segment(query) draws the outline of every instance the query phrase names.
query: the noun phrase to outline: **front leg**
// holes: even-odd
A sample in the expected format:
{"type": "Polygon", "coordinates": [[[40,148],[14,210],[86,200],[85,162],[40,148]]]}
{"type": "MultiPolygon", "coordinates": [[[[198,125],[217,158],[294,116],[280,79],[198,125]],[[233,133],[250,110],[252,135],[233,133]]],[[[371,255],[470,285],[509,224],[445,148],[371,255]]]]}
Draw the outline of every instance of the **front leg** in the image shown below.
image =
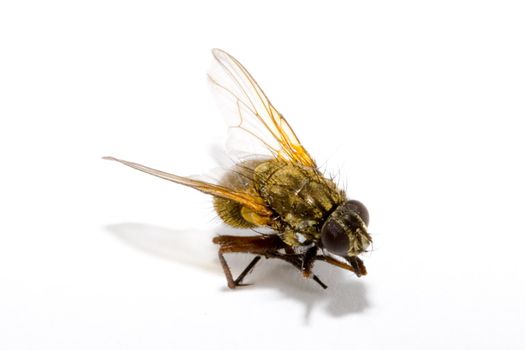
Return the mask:
{"type": "Polygon", "coordinates": [[[367,274],[366,268],[363,262],[360,258],[356,257],[344,257],[350,264],[350,265],[344,263],[330,256],[318,255],[315,258],[315,260],[319,260],[341,268],[355,273],[359,277],[367,274]]]}
{"type": "Polygon", "coordinates": [[[345,257],[345,261],[346,260],[350,263],[354,270],[355,274],[359,277],[363,276],[367,274],[367,271],[365,266],[363,262],[359,257],[355,256],[348,256],[350,257],[345,257]]]}

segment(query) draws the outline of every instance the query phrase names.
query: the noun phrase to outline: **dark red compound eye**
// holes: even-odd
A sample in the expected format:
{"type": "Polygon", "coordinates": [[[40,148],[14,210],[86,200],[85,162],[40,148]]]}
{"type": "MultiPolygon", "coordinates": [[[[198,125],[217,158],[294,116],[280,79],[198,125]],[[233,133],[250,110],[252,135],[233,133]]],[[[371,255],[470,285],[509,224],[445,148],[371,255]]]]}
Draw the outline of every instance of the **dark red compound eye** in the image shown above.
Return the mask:
{"type": "Polygon", "coordinates": [[[349,245],[350,243],[349,238],[344,229],[334,220],[329,219],[323,226],[321,232],[321,240],[324,248],[325,248],[330,252],[337,255],[344,256],[348,255],[349,245]]]}
{"type": "Polygon", "coordinates": [[[356,200],[349,200],[344,204],[345,208],[346,208],[358,214],[359,216],[368,227],[369,221],[369,214],[367,208],[360,202],[356,200]]]}

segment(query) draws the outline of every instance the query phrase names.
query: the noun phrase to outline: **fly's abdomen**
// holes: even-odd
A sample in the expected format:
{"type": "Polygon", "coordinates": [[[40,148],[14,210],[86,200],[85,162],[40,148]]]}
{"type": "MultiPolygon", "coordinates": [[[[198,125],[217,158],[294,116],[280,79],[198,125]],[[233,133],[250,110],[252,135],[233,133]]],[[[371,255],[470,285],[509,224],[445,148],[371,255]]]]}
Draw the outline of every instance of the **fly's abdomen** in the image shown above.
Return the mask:
{"type": "MultiPolygon", "coordinates": [[[[214,206],[215,210],[221,219],[228,225],[239,228],[252,228],[263,225],[267,219],[260,217],[246,208],[241,204],[232,200],[219,197],[214,197],[214,206]]],[[[265,160],[248,160],[237,165],[227,173],[220,181],[220,185],[236,190],[251,193],[255,193],[254,178],[254,168],[265,160]]]]}

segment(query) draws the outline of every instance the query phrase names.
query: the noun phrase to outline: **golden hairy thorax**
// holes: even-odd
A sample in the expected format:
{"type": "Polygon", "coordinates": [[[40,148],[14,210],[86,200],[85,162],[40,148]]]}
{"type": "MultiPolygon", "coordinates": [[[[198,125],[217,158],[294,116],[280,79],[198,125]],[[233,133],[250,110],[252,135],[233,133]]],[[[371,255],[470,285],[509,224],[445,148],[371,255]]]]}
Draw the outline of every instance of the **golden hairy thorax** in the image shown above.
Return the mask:
{"type": "Polygon", "coordinates": [[[252,160],[241,163],[233,169],[222,179],[220,184],[238,190],[242,190],[260,197],[274,214],[271,218],[259,216],[240,204],[230,200],[216,197],[214,199],[214,205],[217,212],[223,221],[231,226],[243,228],[251,228],[259,226],[269,226],[285,232],[285,240],[293,245],[295,234],[299,233],[309,239],[318,239],[320,226],[328,214],[338,205],[344,201],[345,196],[342,191],[338,190],[334,182],[322,176],[318,170],[293,163],[275,159],[265,160],[252,160]]]}

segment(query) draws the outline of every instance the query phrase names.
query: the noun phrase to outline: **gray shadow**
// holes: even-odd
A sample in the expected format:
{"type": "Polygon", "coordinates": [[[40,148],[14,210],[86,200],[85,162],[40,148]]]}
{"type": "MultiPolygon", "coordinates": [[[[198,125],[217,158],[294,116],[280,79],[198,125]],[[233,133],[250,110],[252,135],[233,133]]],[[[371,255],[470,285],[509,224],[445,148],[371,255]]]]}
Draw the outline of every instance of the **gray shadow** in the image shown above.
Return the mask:
{"type": "MultiPolygon", "coordinates": [[[[311,279],[304,279],[300,273],[293,267],[282,261],[262,259],[253,270],[245,279],[245,283],[251,283],[255,285],[237,288],[233,291],[225,287],[221,288],[226,292],[248,292],[253,288],[263,288],[277,291],[286,298],[303,304],[305,308],[304,320],[307,325],[314,309],[320,308],[333,317],[341,317],[351,314],[363,313],[370,307],[366,284],[354,275],[322,262],[318,262],[313,271],[324,283],[328,285],[328,289],[324,290],[311,279]]],[[[216,247],[211,242],[210,231],[186,230],[174,230],[141,223],[121,223],[106,226],[107,230],[114,236],[125,243],[143,252],[162,258],[198,268],[216,274],[223,274],[217,258],[216,247]]],[[[247,254],[228,254],[226,258],[234,276],[244,269],[253,257],[247,254]]],[[[253,235],[252,231],[231,229],[226,227],[222,227],[215,231],[219,234],[253,235]]]]}
{"type": "Polygon", "coordinates": [[[278,291],[285,297],[302,303],[305,308],[304,316],[305,324],[308,324],[313,309],[320,308],[333,317],[342,317],[351,314],[357,314],[365,312],[370,306],[367,295],[367,288],[365,283],[346,271],[340,270],[333,266],[318,262],[314,269],[314,273],[329,287],[325,290],[311,279],[304,279],[300,273],[293,267],[281,261],[267,261],[266,266],[255,272],[251,280],[256,280],[257,287],[271,288],[278,291]]]}
{"type": "Polygon", "coordinates": [[[115,237],[126,244],[144,253],[186,265],[196,267],[209,272],[214,272],[222,274],[222,269],[215,262],[216,250],[211,241],[210,231],[188,230],[174,230],[141,223],[121,223],[108,225],[105,228],[115,237]]]}

